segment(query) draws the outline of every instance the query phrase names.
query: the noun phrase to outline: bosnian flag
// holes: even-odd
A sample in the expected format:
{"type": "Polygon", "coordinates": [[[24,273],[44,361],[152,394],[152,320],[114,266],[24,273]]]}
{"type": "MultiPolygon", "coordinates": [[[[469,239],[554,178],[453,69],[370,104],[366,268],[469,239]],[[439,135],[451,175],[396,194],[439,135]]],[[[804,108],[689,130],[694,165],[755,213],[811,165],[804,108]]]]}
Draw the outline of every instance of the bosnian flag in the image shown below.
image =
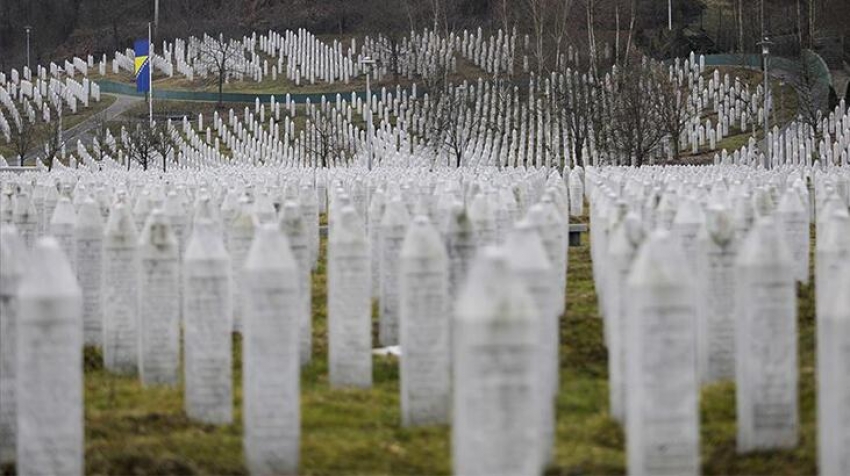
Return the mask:
{"type": "Polygon", "coordinates": [[[150,44],[148,39],[143,39],[141,40],[136,40],[134,45],[135,55],[135,75],[137,87],[137,92],[150,92],[150,69],[149,52],[150,44]]]}

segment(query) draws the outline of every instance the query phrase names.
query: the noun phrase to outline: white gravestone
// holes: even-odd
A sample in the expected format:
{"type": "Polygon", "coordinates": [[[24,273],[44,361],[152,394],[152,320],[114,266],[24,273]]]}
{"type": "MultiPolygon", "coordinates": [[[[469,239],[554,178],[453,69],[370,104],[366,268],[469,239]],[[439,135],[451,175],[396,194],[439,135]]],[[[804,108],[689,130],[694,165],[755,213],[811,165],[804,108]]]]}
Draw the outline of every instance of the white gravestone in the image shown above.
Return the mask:
{"type": "Polygon", "coordinates": [[[798,413],[797,318],[796,290],[792,258],[774,220],[767,217],[758,220],[741,247],[736,265],[738,279],[736,285],[736,399],[738,430],[738,452],[743,453],[760,450],[793,448],[797,445],[799,421],[798,413]]]}
{"type": "Polygon", "coordinates": [[[574,168],[569,175],[569,187],[570,209],[570,216],[578,217],[584,214],[583,206],[584,198],[584,190],[583,179],[581,175],[580,168],[574,168]]]}
{"type": "Polygon", "coordinates": [[[83,410],[83,366],[82,295],[73,272],[57,241],[48,237],[36,242],[27,270],[20,287],[19,298],[20,309],[17,344],[17,426],[18,432],[16,464],[18,475],[74,475],[83,473],[84,449],[83,410]]]}
{"type": "Polygon", "coordinates": [[[381,221],[380,268],[381,293],[380,300],[379,333],[379,343],[384,346],[392,346],[399,344],[399,308],[400,304],[398,283],[399,277],[399,261],[402,245],[410,219],[406,206],[400,198],[394,197],[386,205],[384,215],[381,221]]]}
{"type": "Polygon", "coordinates": [[[474,256],[476,251],[476,238],[472,223],[467,214],[465,208],[461,202],[457,201],[449,205],[449,209],[442,230],[446,246],[449,264],[449,290],[452,300],[456,299],[465,281],[474,256]]]}
{"type": "Polygon", "coordinates": [[[53,213],[54,209],[56,206],[60,197],[56,183],[50,183],[48,184],[44,197],[43,213],[37,217],[41,224],[39,229],[45,231],[49,230],[49,223],[53,213]]]}
{"type": "Polygon", "coordinates": [[[368,388],[372,386],[371,323],[372,306],[371,299],[369,243],[366,238],[362,221],[352,206],[346,206],[334,215],[338,222],[329,238],[328,261],[328,315],[329,331],[328,336],[329,380],[332,387],[350,386],[368,388]]]}
{"type": "Polygon", "coordinates": [[[245,432],[244,443],[247,464],[251,474],[295,474],[298,468],[300,441],[300,414],[299,345],[301,322],[300,306],[302,289],[299,282],[300,271],[285,236],[275,224],[266,224],[258,229],[249,253],[243,275],[244,326],[243,377],[244,404],[243,415],[245,432]]]}
{"type": "Polygon", "coordinates": [[[453,339],[453,410],[452,439],[453,470],[456,475],[537,475],[541,469],[540,431],[538,406],[541,390],[539,383],[537,311],[531,296],[509,267],[503,251],[487,248],[479,252],[456,308],[453,339]]]}
{"type": "Polygon", "coordinates": [[[701,292],[697,294],[698,304],[698,326],[697,339],[699,375],[702,383],[710,383],[735,377],[735,292],[737,275],[735,265],[738,244],[736,240],[733,218],[730,210],[723,205],[710,205],[705,214],[705,223],[700,232],[698,239],[699,258],[698,262],[700,286],[701,292]]]}
{"type": "Polygon", "coordinates": [[[83,316],[84,338],[85,344],[100,347],[103,341],[103,309],[102,305],[103,287],[102,269],[103,261],[103,241],[104,225],[99,206],[91,197],[86,197],[80,206],[77,218],[76,227],[77,277],[83,293],[83,316]]]}
{"type": "MultiPolygon", "coordinates": [[[[818,322],[818,327],[824,327],[823,337],[818,339],[819,352],[818,357],[818,424],[819,474],[826,476],[850,474],[850,396],[850,293],[842,292],[834,295],[832,300],[826,304],[827,310],[818,322]]],[[[850,289],[850,260],[844,260],[843,267],[837,277],[838,285],[844,290],[850,289]]]]}
{"type": "MultiPolygon", "coordinates": [[[[27,193],[20,193],[14,197],[13,216],[13,221],[28,250],[32,248],[37,237],[38,226],[40,218],[32,201],[27,193]]],[[[49,210],[52,215],[52,206],[49,210]]]]}
{"type": "Polygon", "coordinates": [[[299,204],[293,201],[287,201],[282,205],[280,227],[286,236],[293,255],[298,266],[301,304],[301,323],[299,352],[302,365],[310,363],[312,352],[312,288],[311,276],[312,264],[310,251],[309,238],[299,204]]]}
{"type": "Polygon", "coordinates": [[[559,322],[556,302],[557,298],[555,273],[547,256],[537,229],[523,219],[508,233],[505,246],[510,266],[515,275],[525,286],[535,304],[539,318],[537,323],[539,363],[540,400],[537,407],[540,411],[541,447],[541,462],[545,463],[551,460],[555,434],[555,402],[558,391],[559,354],[558,343],[559,322]]]}
{"type": "Polygon", "coordinates": [[[18,292],[22,276],[26,269],[26,247],[22,239],[13,225],[4,223],[0,227],[0,464],[12,462],[15,458],[17,433],[16,388],[16,344],[19,321],[18,292]]]}
{"type": "Polygon", "coordinates": [[[629,312],[626,327],[627,380],[628,384],[626,436],[627,440],[627,466],[629,474],[698,474],[700,470],[699,453],[699,421],[698,396],[699,386],[696,371],[695,329],[696,325],[696,309],[693,291],[693,276],[676,239],[669,231],[659,230],[649,236],[639,251],[628,279],[629,312]]]}
{"type": "Polygon", "coordinates": [[[178,292],[179,274],[178,246],[176,238],[171,230],[168,218],[158,208],[149,214],[138,244],[139,262],[138,301],[140,348],[140,356],[139,365],[141,380],[144,385],[159,384],[173,386],[178,385],[180,315],[179,310],[181,305],[178,292]]]}
{"type": "Polygon", "coordinates": [[[446,310],[449,306],[448,285],[448,263],[445,249],[439,234],[426,217],[421,215],[414,218],[409,227],[402,248],[400,258],[400,342],[402,349],[400,368],[402,425],[407,426],[449,424],[450,388],[450,324],[446,310]]]}
{"type": "Polygon", "coordinates": [[[850,217],[846,211],[837,209],[819,221],[816,261],[816,322],[817,338],[816,357],[818,382],[817,409],[819,439],[820,475],[845,474],[850,468],[850,461],[842,463],[841,458],[846,457],[847,434],[841,434],[846,431],[849,416],[847,403],[850,399],[845,390],[850,382],[846,381],[846,370],[850,364],[848,351],[850,344],[847,333],[846,308],[834,307],[833,303],[841,304],[842,296],[846,296],[847,283],[842,281],[842,270],[846,271],[850,260],[850,217]]]}
{"type": "Polygon", "coordinates": [[[319,220],[318,199],[316,189],[311,185],[302,185],[299,197],[300,208],[307,232],[310,251],[311,269],[315,270],[318,265],[320,236],[319,229],[319,220]]]}
{"type": "Polygon", "coordinates": [[[244,196],[239,199],[234,216],[227,223],[228,248],[231,256],[231,262],[233,281],[233,314],[234,331],[241,332],[242,326],[243,303],[241,297],[242,278],[241,271],[244,267],[254,234],[255,225],[252,205],[248,197],[244,196]]]}
{"type": "MultiPolygon", "coordinates": [[[[839,272],[843,263],[850,259],[850,216],[844,209],[837,209],[828,216],[821,219],[817,228],[818,237],[816,249],[815,276],[815,295],[816,315],[820,316],[821,312],[826,310],[830,302],[835,298],[835,294],[842,291],[837,285],[839,272]]],[[[822,330],[818,326],[818,331],[822,330]]]]}
{"type": "Polygon", "coordinates": [[[105,230],[103,260],[103,339],[105,368],[110,371],[122,374],[136,374],[138,365],[138,327],[136,293],[138,277],[137,242],[137,234],[130,211],[122,203],[118,203],[112,208],[105,230]]]}
{"type": "MultiPolygon", "coordinates": [[[[604,299],[604,305],[601,312],[603,320],[603,336],[605,347],[611,348],[612,321],[616,320],[617,308],[621,304],[619,300],[623,294],[613,294],[617,287],[615,282],[619,277],[613,267],[615,263],[615,256],[611,256],[613,238],[618,231],[625,231],[623,223],[629,210],[628,203],[622,199],[617,201],[614,207],[608,215],[608,240],[607,249],[599,251],[599,259],[605,260],[604,266],[609,272],[598,280],[604,299]]],[[[621,240],[627,240],[626,235],[620,235],[621,240]]]]}
{"type": "MultiPolygon", "coordinates": [[[[174,234],[178,243],[178,257],[179,261],[182,265],[186,246],[188,242],[189,220],[184,206],[180,198],[174,190],[167,194],[163,204],[163,212],[169,219],[172,231],[174,234]]],[[[182,324],[183,300],[183,289],[182,266],[178,269],[179,279],[179,283],[177,292],[179,301],[181,305],[179,310],[182,324]]]]}
{"type": "Polygon", "coordinates": [[[557,308],[559,316],[564,312],[566,305],[566,290],[568,263],[568,226],[565,222],[552,197],[547,194],[541,199],[541,204],[546,212],[544,224],[535,223],[543,227],[541,235],[554,270],[556,275],[557,285],[556,289],[557,295],[557,308]]]}
{"type": "Polygon", "coordinates": [[[607,284],[610,298],[610,304],[605,325],[609,326],[608,358],[610,397],[610,413],[613,418],[623,424],[626,420],[626,367],[627,363],[626,348],[626,328],[629,303],[627,292],[627,280],[640,245],[644,237],[643,225],[639,216],[630,212],[613,231],[609,239],[607,284]]]}
{"type": "Polygon", "coordinates": [[[776,213],[778,224],[785,239],[787,247],[791,253],[794,265],[794,271],[796,280],[807,285],[809,278],[810,232],[809,218],[801,197],[796,190],[790,189],[781,197],[776,213]]]}
{"type": "Polygon", "coordinates": [[[62,197],[57,204],[54,210],[50,223],[49,233],[58,241],[72,268],[76,272],[76,238],[75,234],[76,212],[74,206],[67,197],[62,197]]]}
{"type": "Polygon", "coordinates": [[[184,286],[183,291],[185,408],[190,419],[205,423],[226,424],[231,422],[233,401],[232,390],[232,356],[231,265],[217,224],[208,218],[195,219],[192,235],[186,250],[183,271],[184,286]]]}
{"type": "Polygon", "coordinates": [[[679,203],[678,208],[672,226],[672,230],[684,254],[686,260],[693,274],[697,272],[697,263],[699,254],[697,250],[697,238],[702,224],[704,220],[702,212],[699,205],[696,201],[689,198],[683,197],[679,203]]]}
{"type": "Polygon", "coordinates": [[[381,230],[380,225],[385,209],[385,196],[382,190],[378,189],[372,195],[369,210],[368,231],[370,247],[371,265],[372,287],[372,298],[379,298],[381,290],[380,283],[380,250],[381,230]]]}

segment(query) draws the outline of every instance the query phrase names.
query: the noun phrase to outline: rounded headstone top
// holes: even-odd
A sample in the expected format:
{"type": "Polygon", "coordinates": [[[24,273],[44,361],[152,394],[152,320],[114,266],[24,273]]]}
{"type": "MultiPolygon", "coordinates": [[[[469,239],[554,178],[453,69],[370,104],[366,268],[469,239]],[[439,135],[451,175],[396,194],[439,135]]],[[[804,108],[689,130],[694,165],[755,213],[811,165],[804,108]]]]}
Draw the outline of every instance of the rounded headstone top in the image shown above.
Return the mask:
{"type": "MultiPolygon", "coordinates": [[[[20,287],[19,296],[20,300],[33,299],[69,298],[81,298],[81,291],[67,257],[56,239],[52,237],[43,237],[36,242],[27,265],[27,269],[20,287]]],[[[56,316],[44,316],[54,318],[56,316]]]]}

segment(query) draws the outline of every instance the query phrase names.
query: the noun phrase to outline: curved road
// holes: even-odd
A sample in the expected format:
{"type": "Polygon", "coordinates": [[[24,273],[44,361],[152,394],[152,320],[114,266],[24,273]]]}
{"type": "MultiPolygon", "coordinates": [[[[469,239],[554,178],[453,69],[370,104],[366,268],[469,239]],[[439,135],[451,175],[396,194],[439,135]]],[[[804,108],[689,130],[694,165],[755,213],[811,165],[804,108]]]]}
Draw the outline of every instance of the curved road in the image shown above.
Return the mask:
{"type": "MultiPolygon", "coordinates": [[[[143,99],[144,98],[125,95],[111,94],[116,97],[116,101],[108,107],[102,112],[94,115],[74,126],[63,131],[63,136],[66,146],[67,153],[75,153],[77,140],[81,141],[86,145],[91,144],[93,136],[88,133],[99,125],[101,113],[105,116],[105,121],[110,121],[121,115],[143,99]]],[[[24,165],[34,165],[35,158],[40,158],[44,154],[43,149],[43,145],[40,146],[28,152],[25,157],[24,165]]]]}

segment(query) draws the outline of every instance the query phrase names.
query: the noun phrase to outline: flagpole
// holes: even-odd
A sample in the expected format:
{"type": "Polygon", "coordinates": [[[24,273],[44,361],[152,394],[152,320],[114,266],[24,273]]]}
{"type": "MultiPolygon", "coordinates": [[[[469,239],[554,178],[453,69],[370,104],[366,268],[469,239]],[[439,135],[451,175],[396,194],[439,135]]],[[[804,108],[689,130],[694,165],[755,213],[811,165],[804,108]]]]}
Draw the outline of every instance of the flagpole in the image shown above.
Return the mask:
{"type": "Polygon", "coordinates": [[[148,22],[149,44],[149,54],[148,58],[149,66],[149,122],[151,127],[153,127],[153,82],[152,78],[153,74],[153,60],[154,48],[152,43],[151,28],[151,24],[152,23],[148,22]]]}

